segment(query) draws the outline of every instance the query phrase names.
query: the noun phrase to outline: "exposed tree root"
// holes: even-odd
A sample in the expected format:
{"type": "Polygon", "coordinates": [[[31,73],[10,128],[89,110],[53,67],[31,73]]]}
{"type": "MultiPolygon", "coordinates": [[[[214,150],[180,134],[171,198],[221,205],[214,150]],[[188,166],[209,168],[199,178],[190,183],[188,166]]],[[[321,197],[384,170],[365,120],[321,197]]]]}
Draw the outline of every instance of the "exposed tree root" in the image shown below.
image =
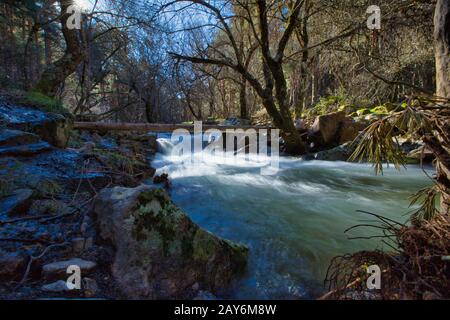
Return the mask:
{"type": "Polygon", "coordinates": [[[450,299],[450,216],[438,215],[432,221],[418,220],[413,220],[410,226],[396,225],[391,223],[385,224],[386,220],[382,220],[382,227],[386,238],[396,250],[392,253],[381,251],[362,251],[354,254],[337,257],[332,260],[325,281],[330,291],[321,299],[450,299]],[[366,268],[371,265],[378,265],[382,271],[380,290],[368,290],[366,283],[369,275],[366,268]]]}

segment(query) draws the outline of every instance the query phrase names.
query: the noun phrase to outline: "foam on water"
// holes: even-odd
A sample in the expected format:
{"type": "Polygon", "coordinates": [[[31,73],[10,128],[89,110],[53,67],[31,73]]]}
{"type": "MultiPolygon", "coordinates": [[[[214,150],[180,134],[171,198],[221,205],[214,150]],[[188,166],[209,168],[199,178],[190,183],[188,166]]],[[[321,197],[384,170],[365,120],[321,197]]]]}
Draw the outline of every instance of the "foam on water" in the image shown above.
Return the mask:
{"type": "Polygon", "coordinates": [[[214,157],[199,153],[193,156],[202,158],[202,162],[192,163],[190,154],[181,157],[171,154],[173,146],[166,135],[157,140],[163,153],[158,153],[153,164],[159,173],[168,172],[173,182],[172,198],[193,220],[204,228],[222,237],[246,244],[250,247],[248,272],[242,280],[238,282],[231,293],[231,298],[258,299],[281,299],[314,298],[323,292],[323,279],[330,259],[334,256],[358,250],[383,247],[379,240],[348,240],[347,236],[366,236],[377,231],[369,229],[356,229],[346,235],[343,230],[372,218],[356,211],[363,210],[381,214],[399,221],[405,221],[410,210],[408,196],[431,183],[419,167],[411,166],[400,172],[388,167],[383,176],[376,176],[370,164],[357,164],[342,162],[304,161],[291,157],[281,157],[279,173],[272,176],[262,176],[259,169],[268,160],[257,162],[262,158],[252,157],[250,162],[239,155],[233,163],[226,162],[224,154],[214,157]]]}

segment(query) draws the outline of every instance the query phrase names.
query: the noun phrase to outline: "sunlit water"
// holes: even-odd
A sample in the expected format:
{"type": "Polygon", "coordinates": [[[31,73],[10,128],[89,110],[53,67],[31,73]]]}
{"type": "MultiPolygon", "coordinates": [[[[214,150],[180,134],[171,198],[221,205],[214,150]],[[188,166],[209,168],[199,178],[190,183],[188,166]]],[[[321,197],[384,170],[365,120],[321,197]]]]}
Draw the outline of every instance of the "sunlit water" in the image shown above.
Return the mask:
{"type": "Polygon", "coordinates": [[[173,201],[183,209],[200,226],[219,236],[245,244],[250,248],[249,264],[247,273],[231,292],[231,298],[244,299],[306,299],[318,297],[324,290],[323,282],[330,259],[334,256],[359,250],[384,247],[380,240],[349,240],[348,237],[367,236],[377,231],[370,229],[357,229],[345,234],[347,228],[374,218],[355,211],[363,210],[383,215],[399,221],[405,221],[410,210],[408,197],[431,182],[419,167],[413,166],[399,172],[391,168],[386,170],[383,176],[376,176],[371,165],[340,162],[304,161],[289,157],[281,157],[279,173],[272,176],[261,175],[259,163],[240,161],[231,165],[219,158],[204,157],[203,163],[188,163],[185,158],[170,155],[173,144],[161,134],[159,142],[160,151],[153,163],[159,173],[168,172],[173,184],[171,194],[173,201]]]}

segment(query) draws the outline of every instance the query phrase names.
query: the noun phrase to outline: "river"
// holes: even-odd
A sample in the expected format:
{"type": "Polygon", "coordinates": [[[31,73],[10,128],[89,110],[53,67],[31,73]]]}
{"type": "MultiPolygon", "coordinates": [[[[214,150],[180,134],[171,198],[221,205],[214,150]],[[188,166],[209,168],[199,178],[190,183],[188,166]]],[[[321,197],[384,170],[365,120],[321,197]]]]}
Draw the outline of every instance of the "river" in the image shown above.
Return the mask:
{"type": "Polygon", "coordinates": [[[204,157],[203,163],[192,163],[183,158],[170,154],[173,147],[167,135],[160,134],[158,141],[160,150],[152,164],[159,174],[164,172],[169,173],[173,186],[171,192],[172,199],[180,207],[200,226],[221,237],[248,245],[250,249],[248,272],[232,289],[229,298],[238,299],[314,299],[324,292],[323,282],[331,257],[364,249],[384,248],[380,239],[362,240],[349,240],[348,237],[367,236],[376,233],[375,229],[362,228],[343,233],[348,228],[374,218],[356,211],[363,210],[379,214],[402,222],[406,220],[410,211],[408,197],[431,182],[419,166],[409,166],[399,172],[392,168],[386,168],[383,176],[376,176],[371,164],[358,164],[342,162],[304,161],[291,157],[281,157],[278,174],[270,176],[261,175],[259,162],[237,161],[233,164],[228,164],[219,158],[204,157]]]}

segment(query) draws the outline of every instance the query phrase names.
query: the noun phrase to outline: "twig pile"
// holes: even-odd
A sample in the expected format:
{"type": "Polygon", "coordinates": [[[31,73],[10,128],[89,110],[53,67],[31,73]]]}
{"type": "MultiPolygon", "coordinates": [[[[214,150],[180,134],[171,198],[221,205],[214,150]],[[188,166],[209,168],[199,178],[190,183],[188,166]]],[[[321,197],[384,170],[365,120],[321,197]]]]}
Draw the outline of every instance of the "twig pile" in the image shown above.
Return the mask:
{"type": "Polygon", "coordinates": [[[382,251],[362,251],[354,254],[337,257],[332,260],[325,280],[330,292],[322,299],[450,299],[450,217],[446,215],[437,215],[432,221],[418,220],[412,220],[409,226],[387,222],[381,219],[384,236],[395,245],[395,251],[390,253],[382,251]],[[367,267],[372,265],[378,265],[382,272],[380,290],[369,290],[366,283],[368,278],[367,267]]]}

